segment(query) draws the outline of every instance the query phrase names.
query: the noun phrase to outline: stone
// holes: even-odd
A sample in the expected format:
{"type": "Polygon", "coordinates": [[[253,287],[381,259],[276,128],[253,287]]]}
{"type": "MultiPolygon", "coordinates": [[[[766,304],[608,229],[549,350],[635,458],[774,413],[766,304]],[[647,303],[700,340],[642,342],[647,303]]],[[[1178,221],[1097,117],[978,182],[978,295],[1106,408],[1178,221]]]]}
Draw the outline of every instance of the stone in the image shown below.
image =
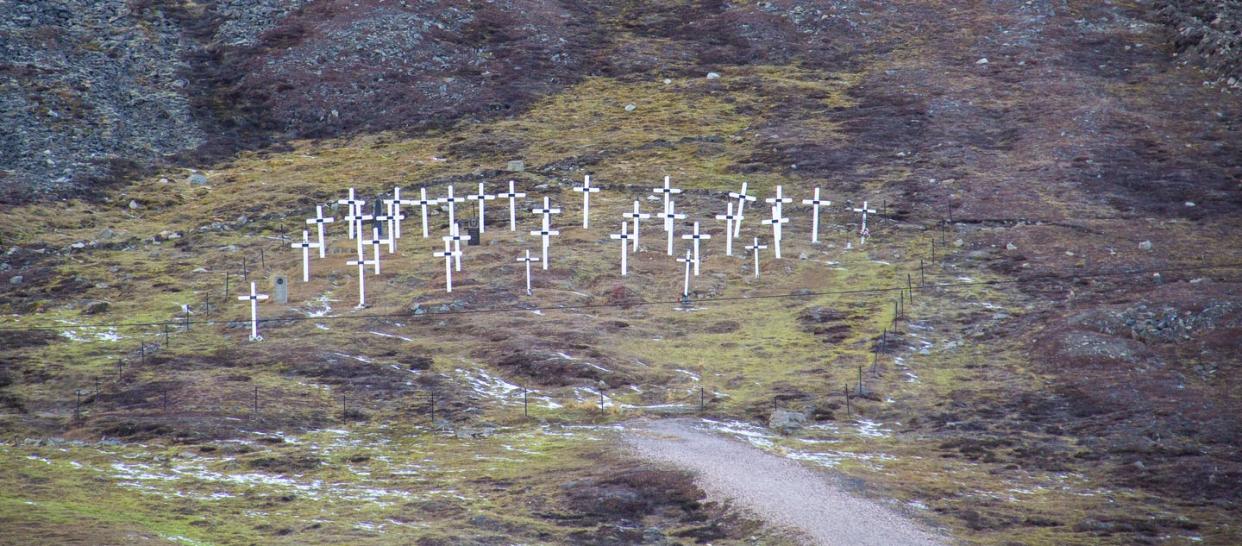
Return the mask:
{"type": "Polygon", "coordinates": [[[1006,248],[1007,250],[1012,251],[1017,250],[1017,246],[1011,242],[1007,243],[1006,248]]]}
{"type": "Polygon", "coordinates": [[[525,169],[524,160],[512,160],[507,163],[507,171],[512,172],[523,172],[525,169]]]}
{"type": "Polygon", "coordinates": [[[964,245],[964,241],[960,238],[953,241],[953,245],[960,248],[964,245]]]}
{"type": "Polygon", "coordinates": [[[84,310],[83,313],[87,315],[95,315],[105,313],[109,310],[110,304],[105,301],[93,301],[88,304],[84,310]]]}
{"type": "Polygon", "coordinates": [[[1152,242],[1149,240],[1145,240],[1139,243],[1139,249],[1146,251],[1150,251],[1152,248],[1152,242]]]}
{"type": "Polygon", "coordinates": [[[1195,207],[1196,205],[1196,203],[1192,201],[1187,201],[1183,204],[1187,207],[1195,207]]]}
{"type": "Polygon", "coordinates": [[[977,60],[975,64],[980,65],[985,65],[989,63],[989,60],[985,57],[986,58],[981,58],[977,60]]]}
{"type": "Polygon", "coordinates": [[[100,231],[97,237],[98,239],[105,240],[111,239],[115,236],[115,232],[110,228],[105,228],[100,231]]]}
{"type": "Polygon", "coordinates": [[[288,304],[288,278],[283,274],[277,274],[273,280],[274,301],[279,304],[288,304]]]}
{"type": "Polygon", "coordinates": [[[718,79],[721,77],[719,73],[714,72],[710,72],[706,74],[706,79],[711,80],[718,79]]]}
{"type": "Polygon", "coordinates": [[[189,176],[188,180],[191,185],[198,186],[205,185],[209,182],[207,178],[203,173],[194,172],[189,176]]]}
{"type": "Polygon", "coordinates": [[[802,428],[806,423],[807,417],[804,413],[791,411],[780,409],[776,409],[771,413],[768,424],[769,428],[783,434],[789,434],[802,428]]]}
{"type": "Polygon", "coordinates": [[[799,254],[799,260],[808,260],[809,258],[808,254],[804,252],[803,252],[799,254]]]}
{"type": "Polygon", "coordinates": [[[663,84],[667,85],[672,83],[672,81],[670,78],[667,78],[663,79],[663,84]]]}
{"type": "Polygon", "coordinates": [[[636,105],[632,103],[626,105],[624,109],[628,112],[632,112],[636,109],[636,105]]]}
{"type": "Polygon", "coordinates": [[[141,205],[134,200],[131,200],[128,205],[129,208],[135,210],[141,208],[141,205]]]}
{"type": "Polygon", "coordinates": [[[20,275],[16,275],[11,277],[9,281],[11,285],[19,285],[24,281],[24,276],[20,275]]]}

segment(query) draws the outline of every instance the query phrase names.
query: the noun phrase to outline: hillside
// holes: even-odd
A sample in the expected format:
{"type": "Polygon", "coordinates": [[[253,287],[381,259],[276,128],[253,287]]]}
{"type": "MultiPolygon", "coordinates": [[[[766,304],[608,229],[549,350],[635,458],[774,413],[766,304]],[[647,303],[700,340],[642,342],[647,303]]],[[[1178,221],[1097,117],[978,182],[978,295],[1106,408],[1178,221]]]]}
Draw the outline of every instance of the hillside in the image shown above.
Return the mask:
{"type": "MultiPolygon", "coordinates": [[[[770,519],[712,496],[692,473],[644,459],[624,438],[670,415],[800,464],[958,544],[1235,544],[1242,489],[1241,352],[1242,102],[1215,65],[1183,64],[1153,5],[1079,2],[569,3],[324,2],[119,3],[37,3],[18,10],[50,40],[76,43],[85,58],[120,54],[95,76],[48,68],[49,59],[5,65],[7,81],[44,87],[12,100],[42,101],[4,110],[4,126],[44,132],[5,142],[4,185],[62,196],[0,203],[0,525],[0,542],[363,543],[781,544],[806,541],[770,519]],[[451,295],[444,291],[445,206],[431,209],[432,238],[422,239],[417,207],[409,207],[398,248],[366,282],[368,307],[360,309],[353,246],[339,223],[329,227],[329,255],[311,260],[311,283],[301,283],[302,253],[288,246],[320,204],[339,221],[348,188],[371,200],[400,186],[405,196],[500,190],[510,179],[522,190],[516,232],[507,231],[507,202],[489,201],[482,245],[467,247],[451,295]],[[678,187],[679,235],[698,222],[710,236],[688,306],[679,302],[684,267],[666,255],[658,221],[647,220],[623,278],[614,231],[635,200],[652,213],[665,175],[678,187]],[[789,198],[782,260],[765,249],[758,278],[741,244],[773,234],[758,223],[778,185],[789,198]],[[536,207],[546,195],[559,207],[549,271],[533,268],[533,295],[525,294],[521,251],[538,252],[536,207]],[[259,304],[263,341],[249,341],[249,306],[235,298],[253,281],[269,295],[279,274],[290,277],[288,304],[259,304]],[[755,196],[732,258],[724,255],[724,225],[714,218],[744,182],[755,196]],[[147,101],[118,95],[111,110],[96,95],[139,72],[147,101]],[[816,187],[835,204],[821,212],[821,243],[810,243],[810,196],[816,187]],[[587,174],[604,190],[591,196],[591,229],[581,228],[582,195],[571,190],[587,174]],[[865,244],[856,235],[863,201],[876,209],[865,244]],[[120,34],[79,21],[135,26],[143,31],[120,34]],[[46,108],[69,122],[29,121],[46,108]],[[25,152],[34,140],[48,145],[43,158],[25,152]]],[[[455,213],[475,220],[472,202],[455,213]]]]}

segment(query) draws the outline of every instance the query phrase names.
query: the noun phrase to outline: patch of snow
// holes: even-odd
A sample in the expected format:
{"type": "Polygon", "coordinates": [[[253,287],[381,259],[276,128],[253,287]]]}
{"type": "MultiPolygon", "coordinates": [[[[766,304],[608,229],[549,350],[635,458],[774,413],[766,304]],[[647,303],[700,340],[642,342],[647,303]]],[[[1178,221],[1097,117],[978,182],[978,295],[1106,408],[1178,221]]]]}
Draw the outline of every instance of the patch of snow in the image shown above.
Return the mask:
{"type": "Polygon", "coordinates": [[[684,374],[690,377],[692,380],[697,382],[700,381],[700,376],[690,371],[682,369],[675,369],[676,372],[684,374]]]}
{"type": "Polygon", "coordinates": [[[857,433],[863,436],[875,438],[882,437],[886,437],[891,434],[891,430],[881,428],[881,424],[876,422],[864,419],[860,419],[856,421],[857,433]]]}
{"type": "Polygon", "coordinates": [[[382,337],[392,338],[399,339],[403,341],[410,342],[414,341],[413,339],[406,337],[398,335],[375,331],[369,331],[371,334],[382,337]]]}

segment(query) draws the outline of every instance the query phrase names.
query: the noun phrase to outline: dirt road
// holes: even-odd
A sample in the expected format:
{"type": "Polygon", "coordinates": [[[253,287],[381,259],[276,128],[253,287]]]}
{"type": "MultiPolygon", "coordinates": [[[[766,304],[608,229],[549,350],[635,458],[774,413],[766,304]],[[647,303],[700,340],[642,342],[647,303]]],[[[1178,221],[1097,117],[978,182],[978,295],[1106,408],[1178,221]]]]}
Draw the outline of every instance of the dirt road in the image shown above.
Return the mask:
{"type": "Polygon", "coordinates": [[[823,545],[909,545],[942,544],[946,541],[890,509],[874,502],[846,492],[826,478],[790,460],[766,453],[746,444],[723,437],[695,426],[695,421],[678,419],[647,422],[632,426],[624,438],[639,456],[654,462],[674,465],[697,474],[696,481],[713,500],[730,501],[733,506],[747,510],[769,523],[796,531],[807,539],[808,543],[823,545]]]}

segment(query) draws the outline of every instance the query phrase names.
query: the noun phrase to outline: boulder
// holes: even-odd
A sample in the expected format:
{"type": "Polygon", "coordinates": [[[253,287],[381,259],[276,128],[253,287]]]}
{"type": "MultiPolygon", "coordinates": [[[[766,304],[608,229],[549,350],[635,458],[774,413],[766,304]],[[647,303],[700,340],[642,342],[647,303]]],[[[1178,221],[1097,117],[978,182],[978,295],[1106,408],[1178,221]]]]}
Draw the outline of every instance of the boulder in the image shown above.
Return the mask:
{"type": "Polygon", "coordinates": [[[806,425],[807,417],[805,413],[792,411],[781,409],[776,409],[770,415],[768,423],[768,427],[782,434],[789,434],[802,428],[806,425]]]}

